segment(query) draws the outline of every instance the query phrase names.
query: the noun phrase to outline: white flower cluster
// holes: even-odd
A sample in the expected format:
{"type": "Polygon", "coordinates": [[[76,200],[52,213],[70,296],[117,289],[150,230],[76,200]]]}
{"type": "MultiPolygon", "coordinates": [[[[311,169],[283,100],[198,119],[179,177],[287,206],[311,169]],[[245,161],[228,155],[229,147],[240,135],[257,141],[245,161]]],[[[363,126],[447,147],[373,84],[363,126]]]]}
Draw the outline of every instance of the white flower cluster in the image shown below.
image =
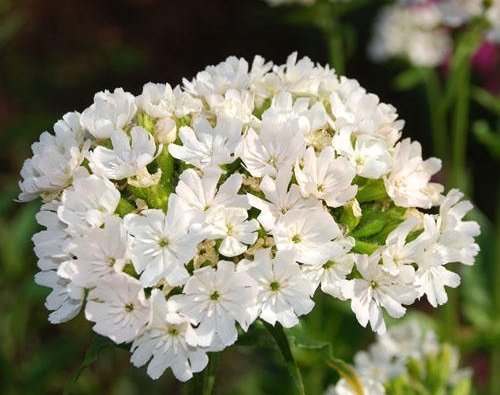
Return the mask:
{"type": "MultiPolygon", "coordinates": [[[[358,352],[354,357],[354,369],[359,379],[365,394],[374,395],[419,393],[420,388],[431,389],[441,393],[455,393],[451,390],[470,381],[471,371],[468,369],[459,369],[459,353],[457,349],[446,344],[440,344],[436,335],[431,329],[425,329],[415,318],[396,326],[391,327],[385,334],[377,336],[377,340],[365,351],[358,352]],[[440,388],[435,388],[437,383],[440,388]]],[[[329,387],[324,395],[353,395],[357,394],[345,379],[341,379],[337,384],[329,387]]]]}
{"type": "Polygon", "coordinates": [[[182,86],[147,83],[138,97],[119,89],[97,93],[93,104],[81,114],[71,112],[55,125],[54,134],[45,132],[33,147],[33,157],[23,164],[20,200],[25,201],[41,196],[44,202],[36,220],[46,228],[33,237],[40,272],[35,276],[38,283],[53,289],[46,302],[52,324],[71,320],[84,305],[85,318],[94,323],[94,331],[119,343],[132,342],[132,363],[138,366],[148,364],[148,373],[156,379],[169,367],[179,380],[186,380],[207,365],[207,352],[221,350],[237,341],[239,327],[244,331],[257,319],[291,328],[314,307],[313,296],[317,288],[338,299],[351,301],[352,309],[361,324],[383,334],[385,327],[382,310],[394,317],[402,317],[406,306],[425,295],[433,306],[447,302],[445,286],[456,287],[461,279],[445,265],[453,261],[471,265],[478,250],[473,238],[479,234],[478,224],[462,219],[472,207],[456,189],[443,196],[443,187],[430,179],[441,168],[439,159],[422,159],[420,143],[400,138],[402,126],[394,107],[380,102],[377,96],[366,92],[356,81],[334,75],[334,71],[292,54],[285,65],[272,65],[257,55],[250,67],[246,60],[232,57],[217,65],[208,67],[182,86]]]}
{"type": "Polygon", "coordinates": [[[372,38],[368,48],[368,54],[374,61],[381,62],[396,57],[406,59],[411,63],[418,66],[434,67],[445,63],[452,53],[453,48],[452,29],[459,27],[478,17],[485,17],[489,22],[490,28],[486,35],[486,39],[495,42],[500,42],[500,1],[494,0],[488,8],[482,0],[441,0],[437,1],[421,0],[401,0],[400,2],[383,8],[376,19],[372,38]]]}

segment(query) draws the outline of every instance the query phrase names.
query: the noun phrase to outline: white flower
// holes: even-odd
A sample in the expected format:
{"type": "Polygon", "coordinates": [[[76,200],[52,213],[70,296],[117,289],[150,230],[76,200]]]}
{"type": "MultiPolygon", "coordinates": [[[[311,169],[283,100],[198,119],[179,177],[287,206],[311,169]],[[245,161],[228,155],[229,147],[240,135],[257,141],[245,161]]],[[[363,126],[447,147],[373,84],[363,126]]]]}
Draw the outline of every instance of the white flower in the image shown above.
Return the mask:
{"type": "Polygon", "coordinates": [[[84,111],[81,116],[81,125],[91,133],[96,138],[100,140],[110,138],[114,131],[118,129],[123,129],[132,120],[135,115],[136,111],[135,99],[133,95],[125,91],[121,88],[118,88],[112,93],[107,90],[97,93],[94,97],[94,103],[84,111]]]}
{"type": "Polygon", "coordinates": [[[445,268],[443,264],[447,263],[446,256],[446,251],[439,242],[440,232],[439,224],[433,216],[429,215],[424,215],[424,232],[413,242],[419,244],[420,252],[416,260],[418,267],[416,274],[415,283],[419,288],[420,295],[426,295],[429,302],[433,307],[446,303],[448,299],[444,286],[455,288],[460,284],[460,279],[459,275],[445,268]]]}
{"type": "Polygon", "coordinates": [[[190,96],[190,95],[182,91],[178,85],[173,89],[169,84],[153,83],[149,82],[143,86],[142,94],[135,99],[136,106],[150,116],[156,118],[163,118],[176,116],[182,117],[190,113],[196,113],[201,111],[202,107],[201,101],[190,96]]]}
{"type": "Polygon", "coordinates": [[[312,310],[314,303],[311,299],[314,290],[313,286],[302,272],[295,258],[294,251],[278,251],[275,258],[271,258],[271,249],[262,249],[256,253],[254,261],[243,261],[239,264],[244,266],[248,274],[252,277],[256,284],[257,300],[257,311],[253,313],[274,326],[277,322],[281,323],[284,327],[289,328],[299,324],[298,316],[306,314],[312,310]]]}
{"type": "Polygon", "coordinates": [[[184,78],[183,83],[188,92],[196,95],[207,96],[214,94],[224,95],[230,89],[242,90],[247,88],[250,82],[248,62],[242,58],[238,58],[234,56],[230,56],[224,61],[215,66],[209,66],[203,71],[197,73],[196,78],[190,82],[184,78]]]}
{"type": "Polygon", "coordinates": [[[310,281],[314,284],[314,290],[320,284],[323,292],[339,299],[344,300],[343,291],[344,284],[346,283],[346,276],[351,273],[354,265],[354,254],[347,253],[353,248],[355,242],[353,238],[350,237],[342,239],[338,239],[332,242],[328,257],[324,262],[313,265],[303,265],[301,268],[310,281]]]}
{"type": "Polygon", "coordinates": [[[179,137],[184,145],[170,144],[168,148],[170,153],[174,158],[178,159],[202,169],[211,166],[218,166],[230,163],[235,161],[234,152],[241,139],[241,129],[242,125],[241,120],[222,117],[217,120],[217,124],[214,129],[205,118],[198,118],[194,125],[194,129],[185,126],[180,128],[179,133],[179,137]]]}
{"type": "Polygon", "coordinates": [[[386,310],[391,317],[398,318],[402,317],[407,310],[401,304],[411,304],[417,298],[417,293],[414,287],[402,283],[398,277],[391,275],[385,271],[379,263],[380,259],[380,251],[376,251],[371,256],[363,255],[356,255],[356,267],[362,277],[351,280],[344,286],[344,296],[351,300],[351,308],[355,314],[359,323],[365,328],[369,321],[372,329],[376,332],[381,334],[385,332],[386,328],[382,313],[382,307],[386,310]]]}
{"type": "Polygon", "coordinates": [[[64,115],[54,126],[54,134],[45,132],[40,136],[40,140],[32,145],[33,156],[25,161],[21,170],[21,175],[23,179],[19,184],[21,192],[18,198],[22,201],[34,200],[38,195],[51,197],[72,184],[74,171],[82,164],[90,143],[84,141],[84,132],[80,126],[80,114],[73,112],[64,115]]]}
{"type": "Polygon", "coordinates": [[[247,194],[250,205],[261,211],[257,219],[264,228],[268,231],[273,229],[278,219],[284,214],[292,209],[309,208],[315,207],[320,209],[321,205],[318,200],[311,198],[303,198],[297,185],[293,184],[289,187],[290,179],[291,181],[292,171],[291,167],[282,167],[278,172],[275,179],[268,176],[264,176],[260,184],[260,188],[264,193],[267,200],[263,200],[252,194],[247,194]]]}
{"type": "Polygon", "coordinates": [[[381,344],[375,343],[370,346],[367,353],[366,351],[357,352],[354,357],[355,367],[356,372],[362,377],[378,382],[383,383],[406,372],[406,367],[403,361],[393,358],[394,356],[386,351],[381,344]]]}
{"type": "Polygon", "coordinates": [[[58,270],[58,274],[62,277],[70,280],[75,284],[81,287],[90,288],[96,286],[99,281],[105,279],[121,270],[128,260],[128,237],[123,226],[123,222],[118,216],[111,216],[104,220],[104,228],[93,228],[86,232],[84,236],[77,236],[71,240],[70,249],[73,259],[69,259],[62,263],[58,270]]]}
{"type": "Polygon", "coordinates": [[[304,137],[304,133],[307,129],[308,125],[300,122],[300,119],[292,119],[286,122],[280,122],[274,118],[269,118],[262,121],[260,125],[260,133],[250,128],[238,149],[238,155],[242,160],[246,168],[253,177],[261,177],[268,175],[272,177],[276,176],[278,170],[282,167],[293,165],[303,154],[305,146],[304,137]]]}
{"type": "Polygon", "coordinates": [[[108,337],[117,343],[129,342],[135,339],[144,329],[149,319],[150,311],[149,304],[145,297],[143,288],[140,282],[132,277],[122,273],[120,274],[116,273],[108,276],[97,283],[97,287],[92,289],[89,293],[85,310],[85,317],[89,320],[95,322],[93,329],[95,332],[108,337]]]}
{"type": "Polygon", "coordinates": [[[377,179],[384,175],[389,171],[392,164],[392,158],[387,148],[387,145],[382,141],[366,135],[360,135],[355,139],[354,146],[352,142],[353,133],[349,128],[344,128],[335,134],[333,138],[332,144],[337,153],[342,156],[347,158],[356,170],[356,174],[366,178],[377,179]]]}
{"type": "Polygon", "coordinates": [[[402,223],[388,235],[385,243],[385,247],[382,250],[382,268],[392,275],[400,277],[402,281],[409,284],[414,282],[415,270],[411,264],[414,263],[417,258],[419,243],[406,243],[406,239],[411,231],[414,231],[419,222],[416,218],[410,218],[402,223]]]}
{"type": "Polygon", "coordinates": [[[254,107],[254,96],[247,91],[239,91],[234,89],[230,89],[223,95],[211,95],[206,99],[211,110],[218,117],[227,117],[241,120],[243,124],[256,124],[259,120],[253,115],[254,107]]]}
{"type": "Polygon", "coordinates": [[[483,13],[484,9],[483,0],[441,0],[435,3],[442,15],[443,23],[447,26],[454,27],[458,27],[469,21],[471,19],[483,13]]]}
{"type": "Polygon", "coordinates": [[[295,252],[297,261],[302,263],[314,265],[326,263],[335,246],[331,240],[338,238],[341,234],[340,230],[334,219],[326,210],[315,208],[306,208],[302,209],[296,209],[289,211],[278,220],[275,227],[271,232],[275,240],[276,246],[279,251],[284,250],[289,250],[295,252]]]}
{"type": "Polygon", "coordinates": [[[241,254],[247,250],[248,246],[254,243],[257,238],[257,231],[260,227],[256,219],[252,219],[247,222],[248,213],[244,208],[238,207],[231,207],[217,206],[208,212],[205,220],[208,226],[206,231],[209,239],[222,239],[218,251],[226,257],[234,257],[241,254]]]}
{"type": "Polygon", "coordinates": [[[93,227],[98,227],[102,225],[107,215],[114,213],[120,199],[120,193],[110,181],[95,175],[88,175],[82,174],[82,176],[74,180],[73,186],[64,191],[61,198],[61,205],[57,211],[59,219],[63,222],[68,225],[68,232],[72,234],[81,234],[93,227]]]}
{"type": "Polygon", "coordinates": [[[209,267],[204,267],[196,270],[186,283],[183,289],[183,294],[174,296],[170,300],[177,310],[192,319],[194,323],[198,325],[196,331],[198,338],[198,344],[218,351],[234,343],[237,338],[236,321],[246,331],[250,323],[251,318],[247,310],[254,306],[255,302],[254,292],[252,288],[252,281],[245,272],[237,272],[234,263],[226,261],[219,261],[216,269],[209,267]]]}
{"type": "Polygon", "coordinates": [[[492,42],[496,43],[500,43],[500,1],[495,0],[491,2],[491,3],[485,14],[487,19],[491,26],[490,30],[486,34],[487,39],[492,42]]]}
{"type": "Polygon", "coordinates": [[[479,246],[474,242],[474,238],[480,234],[480,229],[478,223],[474,221],[462,221],[463,217],[472,209],[472,204],[468,201],[460,201],[464,194],[453,188],[443,200],[440,206],[440,232],[439,243],[442,244],[445,250],[446,262],[460,262],[467,265],[474,264],[475,257],[479,251],[479,246]]]}
{"type": "Polygon", "coordinates": [[[393,155],[393,166],[391,171],[388,175],[384,177],[384,183],[388,194],[398,206],[407,207],[429,208],[438,203],[441,198],[441,193],[443,189],[442,185],[430,182],[431,176],[437,173],[441,167],[441,161],[436,158],[430,158],[424,161],[421,155],[421,145],[416,141],[410,143],[410,139],[403,139],[395,148],[393,155]]]}
{"type": "Polygon", "coordinates": [[[36,220],[38,224],[47,228],[35,234],[32,238],[34,246],[34,251],[38,259],[37,265],[42,270],[46,270],[57,269],[62,262],[72,257],[68,250],[68,243],[70,236],[66,231],[67,225],[60,221],[57,215],[57,210],[60,204],[53,202],[42,206],[40,211],[36,215],[36,220]]]}
{"type": "Polygon", "coordinates": [[[398,115],[395,108],[389,104],[380,103],[378,96],[374,94],[367,93],[365,89],[360,86],[357,80],[341,77],[339,85],[329,94],[329,100],[332,114],[334,120],[332,124],[335,131],[340,131],[342,128],[347,127],[352,130],[355,136],[366,135],[381,139],[386,143],[388,148],[393,146],[400,136],[404,122],[397,119],[398,115]]]}
{"type": "Polygon", "coordinates": [[[227,207],[238,207],[248,209],[249,207],[247,195],[237,195],[242,183],[242,175],[238,173],[231,174],[217,190],[217,185],[222,174],[222,170],[215,168],[206,168],[201,178],[194,169],[187,169],[179,176],[179,180],[175,190],[180,199],[181,205],[189,210],[193,210],[199,218],[196,222],[204,222],[206,214],[210,209],[219,205],[227,207]]]}
{"type": "MultiPolygon", "coordinates": [[[[368,378],[360,377],[361,384],[363,389],[363,393],[367,395],[386,395],[386,392],[383,383],[378,382],[368,378]]],[[[358,393],[345,379],[341,379],[335,386],[330,386],[326,391],[325,395],[357,395],[358,393]]]]}
{"type": "Polygon", "coordinates": [[[111,136],[112,149],[101,146],[95,148],[89,155],[89,166],[95,174],[114,180],[119,180],[137,175],[145,171],[147,172],[146,166],[152,162],[157,154],[157,148],[153,138],[146,130],[137,126],[132,128],[130,133],[131,137],[131,142],[126,133],[120,130],[115,131],[111,136]]]}
{"type": "Polygon", "coordinates": [[[449,32],[441,26],[443,16],[435,3],[428,2],[416,6],[394,5],[383,8],[376,20],[372,39],[369,45],[369,56],[376,61],[384,61],[393,57],[401,57],[406,58],[412,63],[418,66],[434,67],[443,63],[451,52],[453,44],[449,32]]]}
{"type": "Polygon", "coordinates": [[[182,381],[186,381],[192,377],[194,373],[199,372],[205,368],[208,362],[207,354],[198,346],[198,338],[190,322],[189,318],[177,313],[167,301],[160,290],[153,289],[150,300],[152,313],[152,318],[145,332],[136,338],[131,348],[132,355],[131,362],[137,367],[142,366],[150,361],[147,370],[148,375],[154,379],[159,378],[167,368],[171,368],[176,378],[182,381]]]}
{"type": "Polygon", "coordinates": [[[49,316],[49,321],[54,324],[66,322],[75,317],[80,312],[84,297],[84,289],[73,284],[67,280],[58,276],[56,270],[48,270],[39,272],[35,276],[35,282],[40,285],[52,288],[52,291],[47,298],[45,303],[46,309],[53,311],[49,316]]]}
{"type": "Polygon", "coordinates": [[[130,251],[133,264],[137,272],[141,274],[140,281],[146,287],[152,286],[164,278],[170,285],[180,285],[185,283],[189,275],[184,265],[195,257],[197,244],[204,238],[199,234],[189,233],[189,227],[191,223],[191,213],[182,210],[178,196],[171,194],[169,199],[168,210],[166,215],[159,209],[150,209],[142,211],[140,215],[134,214],[127,214],[124,218],[125,228],[132,237],[130,247],[130,251]]]}
{"type": "Polygon", "coordinates": [[[354,166],[344,157],[335,158],[335,153],[332,147],[325,147],[317,157],[314,150],[310,146],[306,151],[303,160],[295,165],[295,175],[301,191],[304,197],[314,196],[319,199],[323,199],[329,207],[340,207],[350,200],[356,195],[357,189],[357,185],[351,185],[356,173],[354,166]]]}

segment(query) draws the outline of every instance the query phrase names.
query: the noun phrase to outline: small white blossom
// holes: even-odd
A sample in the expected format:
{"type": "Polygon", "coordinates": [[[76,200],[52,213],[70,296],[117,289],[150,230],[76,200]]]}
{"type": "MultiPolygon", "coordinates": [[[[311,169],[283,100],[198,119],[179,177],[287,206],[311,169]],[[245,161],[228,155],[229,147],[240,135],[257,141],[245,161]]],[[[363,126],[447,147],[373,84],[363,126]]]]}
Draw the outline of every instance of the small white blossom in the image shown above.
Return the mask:
{"type": "Polygon", "coordinates": [[[49,321],[54,324],[66,322],[75,317],[79,312],[83,303],[84,297],[84,289],[73,284],[67,280],[58,276],[56,270],[48,270],[39,272],[35,276],[35,282],[40,285],[47,287],[52,288],[52,291],[47,298],[45,304],[46,308],[52,312],[49,316],[49,321]]]}
{"type": "Polygon", "coordinates": [[[227,257],[234,257],[239,255],[246,251],[249,245],[253,244],[257,238],[257,231],[260,227],[256,219],[247,220],[248,216],[248,212],[244,209],[240,207],[230,207],[218,206],[207,213],[206,222],[208,226],[207,230],[208,238],[213,239],[223,239],[218,249],[220,253],[227,257]]]}
{"type": "Polygon", "coordinates": [[[159,378],[167,368],[171,368],[176,378],[182,381],[186,381],[192,377],[194,373],[199,372],[205,368],[208,362],[207,354],[198,346],[198,337],[190,323],[190,319],[174,310],[171,303],[167,303],[164,296],[160,290],[153,289],[150,300],[152,313],[152,318],[145,332],[136,338],[131,348],[132,355],[131,362],[137,367],[142,366],[149,362],[147,370],[148,375],[154,379],[159,378]]]}
{"type": "Polygon", "coordinates": [[[298,324],[298,316],[306,314],[312,310],[314,303],[311,299],[314,289],[313,285],[302,272],[295,258],[294,251],[278,251],[275,258],[271,258],[271,249],[263,249],[255,253],[254,262],[246,261],[241,262],[249,276],[256,282],[257,302],[257,311],[253,313],[274,326],[278,322],[288,329],[298,324]]]}
{"type": "Polygon", "coordinates": [[[388,175],[384,177],[384,183],[388,194],[398,206],[407,207],[412,207],[429,208],[439,203],[443,189],[442,185],[430,182],[431,177],[441,169],[441,161],[436,158],[430,158],[424,161],[421,155],[421,144],[415,141],[410,143],[410,139],[405,139],[396,145],[393,155],[393,166],[391,171],[388,175]]]}
{"type": "Polygon", "coordinates": [[[458,27],[484,12],[483,0],[441,0],[435,3],[442,15],[444,25],[452,27],[458,27]]]}
{"type": "Polygon", "coordinates": [[[100,146],[95,148],[89,156],[89,166],[95,174],[114,180],[120,180],[126,178],[135,176],[146,170],[146,166],[152,162],[157,154],[157,148],[153,138],[144,128],[136,126],[130,131],[131,141],[123,131],[117,130],[111,136],[111,141],[114,149],[107,148],[100,146]]]}
{"type": "Polygon", "coordinates": [[[335,153],[332,147],[325,147],[317,157],[314,150],[311,146],[306,151],[303,160],[295,165],[295,175],[301,191],[304,197],[314,196],[325,201],[328,206],[333,207],[338,207],[343,205],[348,201],[355,197],[357,190],[357,186],[351,184],[355,176],[355,167],[344,157],[335,158],[335,153]]]}
{"type": "Polygon", "coordinates": [[[246,331],[250,323],[251,318],[247,310],[254,306],[255,299],[252,281],[245,272],[237,272],[234,263],[226,261],[219,261],[216,269],[209,267],[204,267],[195,271],[183,288],[183,294],[174,296],[170,300],[176,309],[193,320],[198,326],[196,330],[199,345],[209,347],[215,350],[220,350],[234,343],[237,338],[236,321],[246,331]]]}
{"type": "Polygon", "coordinates": [[[389,172],[392,164],[392,158],[387,148],[387,145],[382,141],[366,135],[361,135],[356,138],[354,145],[351,141],[352,135],[352,131],[346,128],[336,133],[333,139],[332,144],[337,153],[343,157],[347,158],[356,170],[356,174],[366,178],[377,179],[389,172]]]}
{"type": "Polygon", "coordinates": [[[159,209],[150,209],[142,211],[140,215],[134,214],[127,214],[124,218],[125,227],[128,233],[132,236],[130,250],[133,264],[136,271],[141,274],[140,280],[143,285],[147,287],[155,285],[160,280],[165,279],[170,285],[177,285],[184,284],[190,275],[184,266],[195,256],[197,244],[203,239],[202,235],[189,232],[189,227],[191,223],[191,213],[182,210],[178,196],[172,194],[169,199],[168,210],[166,215],[159,209]]]}
{"type": "Polygon", "coordinates": [[[293,119],[286,122],[280,122],[272,117],[262,121],[260,128],[260,134],[250,128],[238,149],[238,154],[245,166],[252,176],[257,177],[269,176],[275,177],[280,168],[292,165],[301,157],[305,149],[304,132],[308,126],[300,123],[300,119],[293,119]]]}
{"type": "Polygon", "coordinates": [[[237,195],[242,183],[242,177],[240,173],[235,173],[228,177],[220,186],[217,190],[217,185],[222,174],[221,170],[217,168],[206,168],[201,178],[194,169],[187,169],[179,176],[179,180],[176,189],[176,193],[179,197],[182,206],[195,212],[199,222],[204,222],[207,212],[211,209],[219,205],[227,207],[237,207],[247,209],[249,208],[248,199],[246,195],[237,195]]]}
{"type": "Polygon", "coordinates": [[[194,129],[186,126],[180,128],[179,133],[179,137],[184,145],[169,144],[169,152],[175,158],[203,169],[209,166],[218,166],[228,164],[235,161],[234,152],[241,139],[241,130],[242,124],[240,120],[220,117],[214,129],[205,118],[199,118],[194,124],[194,129]]]}
{"type": "Polygon", "coordinates": [[[278,172],[275,179],[268,176],[264,176],[260,184],[260,188],[264,193],[267,200],[264,200],[252,194],[247,194],[250,205],[261,211],[257,219],[264,228],[269,231],[273,229],[278,219],[284,214],[292,209],[309,208],[315,207],[320,209],[321,205],[316,199],[310,198],[304,198],[300,192],[299,188],[296,184],[292,184],[289,189],[289,185],[292,174],[292,168],[283,166],[278,172]]]}
{"type": "Polygon", "coordinates": [[[347,299],[351,299],[351,308],[355,314],[359,323],[364,327],[370,322],[371,328],[376,332],[381,334],[386,331],[386,327],[382,313],[382,307],[386,310],[389,315],[395,318],[400,318],[405,314],[406,310],[401,304],[411,304],[417,298],[417,293],[414,287],[402,283],[399,278],[384,271],[379,263],[380,259],[380,250],[369,256],[365,255],[356,255],[356,267],[362,277],[350,280],[344,288],[344,295],[347,299]]]}
{"type": "Polygon", "coordinates": [[[84,132],[80,126],[80,115],[75,112],[64,114],[63,119],[54,124],[54,134],[45,132],[40,136],[40,140],[32,145],[33,156],[25,161],[21,170],[21,175],[23,179],[19,184],[21,192],[18,198],[22,201],[32,200],[41,195],[42,197],[55,195],[72,183],[75,170],[81,165],[85,157],[86,152],[90,146],[90,142],[84,142],[84,132]]]}
{"type": "Polygon", "coordinates": [[[289,251],[293,251],[296,255],[297,261],[306,264],[316,265],[326,263],[335,246],[332,240],[338,238],[341,234],[340,230],[334,219],[326,210],[315,208],[305,208],[303,209],[296,209],[289,211],[278,220],[275,227],[272,232],[278,251],[284,250],[289,251]]]}
{"type": "Polygon", "coordinates": [[[68,226],[68,231],[72,234],[81,234],[93,227],[97,227],[101,226],[108,215],[113,213],[118,205],[120,198],[120,193],[110,181],[104,178],[94,175],[88,175],[82,174],[82,176],[74,180],[73,186],[64,191],[61,198],[61,205],[58,209],[58,218],[68,226]]]}
{"type": "Polygon", "coordinates": [[[58,270],[58,274],[62,277],[71,280],[71,282],[81,287],[89,288],[96,286],[99,281],[109,276],[122,270],[129,259],[128,254],[128,236],[123,226],[123,222],[118,216],[113,216],[105,219],[104,224],[104,228],[93,228],[86,232],[84,236],[77,236],[72,239],[69,247],[73,258],[62,263],[58,270]]]}
{"type": "Polygon", "coordinates": [[[89,131],[94,137],[100,140],[110,138],[115,130],[123,129],[133,118],[136,112],[135,99],[133,95],[125,91],[121,88],[118,88],[112,93],[107,90],[97,93],[94,97],[94,103],[81,113],[81,123],[82,127],[89,131]]]}
{"type": "Polygon", "coordinates": [[[116,273],[108,276],[97,283],[97,287],[93,288],[89,293],[85,310],[85,315],[88,320],[95,322],[93,329],[95,332],[108,337],[117,343],[129,342],[135,339],[143,330],[148,322],[150,313],[149,304],[145,297],[143,287],[139,281],[125,274],[120,274],[116,273]]]}

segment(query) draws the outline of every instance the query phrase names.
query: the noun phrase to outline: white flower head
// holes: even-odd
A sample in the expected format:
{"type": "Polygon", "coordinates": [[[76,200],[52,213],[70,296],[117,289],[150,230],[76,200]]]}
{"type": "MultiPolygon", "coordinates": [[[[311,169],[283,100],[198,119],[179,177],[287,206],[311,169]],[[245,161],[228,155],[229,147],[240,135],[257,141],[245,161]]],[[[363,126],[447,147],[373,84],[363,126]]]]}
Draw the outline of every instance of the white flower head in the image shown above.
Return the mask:
{"type": "Polygon", "coordinates": [[[159,289],[153,289],[150,300],[151,310],[151,321],[145,331],[136,338],[131,348],[132,355],[131,362],[136,366],[142,366],[149,362],[147,370],[148,375],[154,379],[159,378],[167,368],[171,368],[176,378],[182,381],[186,381],[191,378],[193,374],[204,369],[209,361],[205,351],[198,346],[198,338],[189,318],[175,311],[171,303],[167,303],[163,294],[159,289]]]}
{"type": "Polygon", "coordinates": [[[129,342],[135,339],[144,329],[149,319],[150,312],[149,307],[149,302],[145,299],[144,290],[140,282],[127,274],[121,273],[116,273],[105,278],[99,281],[96,287],[89,292],[85,309],[85,315],[88,320],[95,322],[93,329],[95,332],[108,337],[117,343],[129,342]]]}
{"type": "Polygon", "coordinates": [[[84,111],[81,116],[81,125],[87,130],[96,138],[100,140],[110,138],[115,130],[123,129],[133,118],[136,112],[135,98],[131,93],[125,92],[122,88],[118,88],[112,93],[107,90],[97,93],[94,97],[94,103],[84,111]]]}
{"type": "Polygon", "coordinates": [[[297,317],[306,314],[312,310],[314,303],[311,299],[314,289],[313,285],[302,272],[297,262],[293,251],[278,251],[275,258],[271,258],[270,249],[263,249],[257,252],[253,262],[247,261],[241,262],[248,274],[256,282],[257,301],[255,314],[270,324],[274,325],[278,322],[287,328],[297,325],[299,321],[297,317]]]}

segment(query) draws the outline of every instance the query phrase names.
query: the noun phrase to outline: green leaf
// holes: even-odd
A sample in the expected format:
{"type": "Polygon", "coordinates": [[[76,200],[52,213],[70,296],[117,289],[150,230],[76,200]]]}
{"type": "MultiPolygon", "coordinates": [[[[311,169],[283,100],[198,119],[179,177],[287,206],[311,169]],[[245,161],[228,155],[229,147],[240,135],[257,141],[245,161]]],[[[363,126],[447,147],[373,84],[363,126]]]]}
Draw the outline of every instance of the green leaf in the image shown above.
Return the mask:
{"type": "Polygon", "coordinates": [[[500,159],[500,130],[492,131],[488,123],[484,120],[477,120],[473,125],[473,131],[475,138],[487,148],[491,155],[497,159],[500,159]]]}
{"type": "Polygon", "coordinates": [[[64,395],[69,395],[71,392],[74,385],[77,381],[83,372],[95,362],[96,362],[101,351],[107,348],[112,348],[116,346],[116,345],[112,340],[104,336],[96,335],[93,340],[86,352],[82,363],[74,375],[67,383],[64,389],[64,395]]]}
{"type": "Polygon", "coordinates": [[[500,116],[500,98],[497,96],[490,93],[486,90],[482,88],[478,87],[474,87],[472,91],[472,95],[473,99],[477,101],[481,105],[487,109],[495,114],[500,116]]]}

